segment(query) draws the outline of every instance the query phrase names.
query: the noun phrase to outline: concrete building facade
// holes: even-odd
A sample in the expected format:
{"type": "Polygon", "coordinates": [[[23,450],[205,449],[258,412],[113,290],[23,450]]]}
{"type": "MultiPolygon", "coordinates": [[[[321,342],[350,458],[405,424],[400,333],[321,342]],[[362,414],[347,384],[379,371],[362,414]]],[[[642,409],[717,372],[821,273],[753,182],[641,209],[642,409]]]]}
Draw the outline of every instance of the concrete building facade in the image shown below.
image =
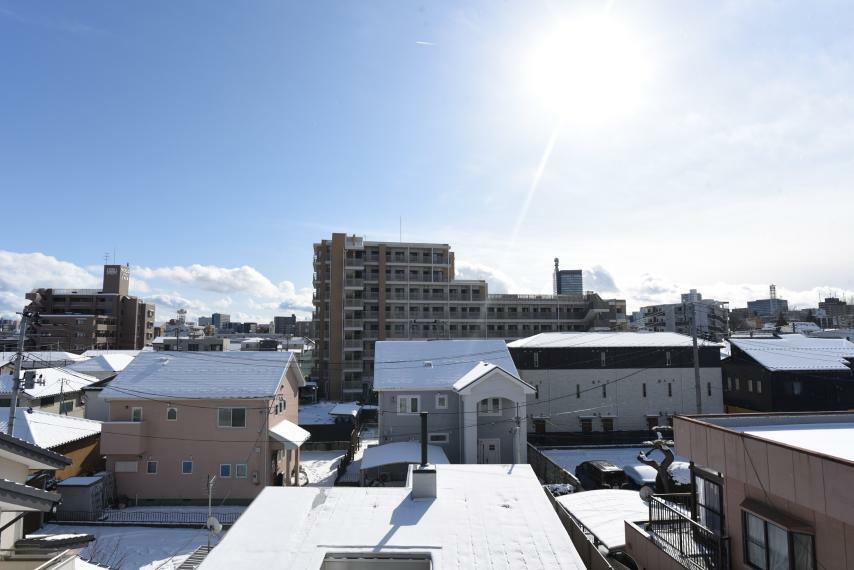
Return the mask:
{"type": "Polygon", "coordinates": [[[368,242],[361,237],[335,233],[331,239],[314,244],[314,332],[316,336],[316,367],[312,377],[319,382],[321,393],[331,399],[369,397],[374,374],[374,343],[378,340],[466,339],[516,339],[547,331],[621,330],[626,327],[625,300],[605,300],[594,293],[575,295],[539,295],[489,294],[485,280],[454,280],[454,255],[448,244],[424,243],[368,242]]]}
{"type": "Polygon", "coordinates": [[[692,334],[692,319],[696,319],[697,333],[699,337],[714,341],[722,341],[729,333],[729,313],[728,302],[702,298],[702,294],[693,289],[688,293],[682,295],[681,303],[673,303],[641,307],[641,313],[643,321],[641,329],[656,332],[673,332],[686,335],[692,334]]]}
{"type": "Polygon", "coordinates": [[[155,306],[129,294],[129,267],[120,265],[105,265],[102,289],[36,289],[25,295],[30,302],[30,309],[38,313],[40,317],[31,326],[28,332],[28,341],[33,350],[64,350],[80,352],[91,349],[141,349],[152,344],[154,337],[154,322],[155,306]]]}

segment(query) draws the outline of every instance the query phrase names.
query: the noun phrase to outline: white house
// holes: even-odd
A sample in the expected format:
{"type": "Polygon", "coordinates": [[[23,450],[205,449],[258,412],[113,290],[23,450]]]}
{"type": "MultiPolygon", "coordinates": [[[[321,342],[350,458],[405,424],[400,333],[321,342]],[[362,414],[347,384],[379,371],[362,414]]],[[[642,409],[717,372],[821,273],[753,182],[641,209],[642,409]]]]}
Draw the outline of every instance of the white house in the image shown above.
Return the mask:
{"type": "MultiPolygon", "coordinates": [[[[635,431],[647,430],[656,425],[667,425],[674,414],[692,414],[697,412],[697,386],[695,380],[691,337],[671,332],[598,332],[594,333],[544,333],[509,343],[509,348],[523,381],[536,387],[536,393],[528,398],[529,429],[537,433],[554,432],[635,431]]],[[[723,411],[722,375],[720,353],[721,345],[699,340],[700,390],[702,413],[719,413],[723,411]]]]}

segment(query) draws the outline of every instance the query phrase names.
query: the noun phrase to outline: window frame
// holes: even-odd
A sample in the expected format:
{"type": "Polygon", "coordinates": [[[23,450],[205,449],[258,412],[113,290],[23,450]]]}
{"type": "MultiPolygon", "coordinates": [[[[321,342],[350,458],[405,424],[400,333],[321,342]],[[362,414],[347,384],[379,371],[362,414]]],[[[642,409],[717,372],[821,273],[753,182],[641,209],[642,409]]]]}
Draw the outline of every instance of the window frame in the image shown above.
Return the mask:
{"type": "Polygon", "coordinates": [[[219,468],[218,475],[220,479],[228,478],[232,478],[233,469],[232,464],[228,463],[226,464],[219,464],[219,468]],[[223,475],[223,467],[228,467],[228,474],[223,475]]]}
{"type": "Polygon", "coordinates": [[[247,426],[247,420],[246,407],[232,406],[217,407],[217,427],[221,429],[245,429],[247,426]],[[234,423],[234,410],[243,410],[243,425],[235,426],[234,423]],[[229,411],[229,425],[223,425],[221,415],[225,409],[229,411]]]}
{"type": "Polygon", "coordinates": [[[181,475],[192,475],[193,473],[194,463],[192,459],[182,459],[180,465],[180,471],[181,475]],[[185,465],[189,463],[190,469],[189,471],[185,471],[185,465]]]}
{"type": "Polygon", "coordinates": [[[238,463],[234,465],[234,479],[247,479],[249,471],[247,463],[238,463]],[[242,467],[244,472],[243,475],[240,475],[240,468],[242,467]]]}
{"type": "Polygon", "coordinates": [[[178,421],[178,408],[174,406],[169,406],[166,410],[166,421],[174,422],[178,421]],[[174,418],[170,418],[170,411],[174,411],[175,416],[174,418]]]}
{"type": "Polygon", "coordinates": [[[481,399],[478,403],[478,416],[501,416],[503,412],[501,405],[501,397],[489,397],[481,399]],[[482,402],[487,402],[486,410],[483,409],[482,402]],[[492,404],[496,404],[497,405],[493,408],[492,404]]]}
{"type": "Polygon", "coordinates": [[[429,432],[428,435],[428,444],[446,444],[450,442],[449,432],[429,432]],[[440,440],[436,440],[432,439],[436,436],[440,436],[444,439],[440,440]]]}
{"type": "Polygon", "coordinates": [[[397,415],[418,415],[422,409],[420,395],[410,395],[406,394],[397,396],[397,415]],[[416,402],[416,408],[413,412],[411,404],[414,399],[416,402]],[[402,403],[407,401],[406,410],[402,409],[402,403]]]}
{"type": "Polygon", "coordinates": [[[159,470],[159,461],[155,460],[148,460],[146,463],[146,474],[149,475],[157,475],[159,470]],[[154,472],[149,469],[151,465],[154,465],[154,472]]]}
{"type": "Polygon", "coordinates": [[[443,393],[435,394],[435,408],[438,410],[448,410],[448,395],[443,393]],[[440,399],[444,400],[444,404],[440,404],[440,399]]]}
{"type": "Polygon", "coordinates": [[[142,422],[144,417],[143,408],[139,406],[131,407],[130,421],[136,423],[142,422]],[[139,414],[139,419],[135,419],[135,414],[138,410],[139,414]]]}
{"type": "Polygon", "coordinates": [[[769,537],[769,524],[785,533],[786,539],[786,551],[789,569],[794,570],[796,561],[795,550],[795,536],[801,536],[809,538],[810,564],[810,570],[814,570],[818,567],[816,556],[815,533],[802,529],[798,530],[781,520],[775,520],[774,517],[766,516],[748,508],[743,505],[741,509],[742,519],[743,559],[746,566],[755,570],[764,570],[762,566],[758,566],[750,560],[749,545],[756,543],[748,538],[748,521],[751,516],[762,524],[763,536],[763,541],[762,545],[765,557],[764,562],[764,568],[770,568],[771,552],[769,537]]]}

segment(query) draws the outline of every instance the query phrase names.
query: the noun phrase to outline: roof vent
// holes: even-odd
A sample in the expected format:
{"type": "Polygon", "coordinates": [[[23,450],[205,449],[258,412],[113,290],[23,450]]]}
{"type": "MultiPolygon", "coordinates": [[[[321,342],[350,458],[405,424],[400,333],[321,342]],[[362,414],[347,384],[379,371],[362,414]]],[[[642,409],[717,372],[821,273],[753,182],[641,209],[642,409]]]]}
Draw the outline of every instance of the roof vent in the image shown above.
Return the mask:
{"type": "Polygon", "coordinates": [[[433,365],[432,361],[424,361],[424,367],[427,368],[432,368],[433,366],[433,365]]]}

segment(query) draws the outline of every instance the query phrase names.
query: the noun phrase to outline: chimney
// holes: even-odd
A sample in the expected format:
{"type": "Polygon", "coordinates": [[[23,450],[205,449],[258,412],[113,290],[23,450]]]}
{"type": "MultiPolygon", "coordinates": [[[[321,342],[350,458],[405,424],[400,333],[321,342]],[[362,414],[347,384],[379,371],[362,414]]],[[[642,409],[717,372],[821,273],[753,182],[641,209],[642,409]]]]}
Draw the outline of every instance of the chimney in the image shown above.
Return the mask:
{"type": "Polygon", "coordinates": [[[428,463],[427,430],[427,412],[420,412],[421,424],[421,464],[412,470],[412,499],[435,499],[437,495],[436,474],[435,467],[428,463]]]}

